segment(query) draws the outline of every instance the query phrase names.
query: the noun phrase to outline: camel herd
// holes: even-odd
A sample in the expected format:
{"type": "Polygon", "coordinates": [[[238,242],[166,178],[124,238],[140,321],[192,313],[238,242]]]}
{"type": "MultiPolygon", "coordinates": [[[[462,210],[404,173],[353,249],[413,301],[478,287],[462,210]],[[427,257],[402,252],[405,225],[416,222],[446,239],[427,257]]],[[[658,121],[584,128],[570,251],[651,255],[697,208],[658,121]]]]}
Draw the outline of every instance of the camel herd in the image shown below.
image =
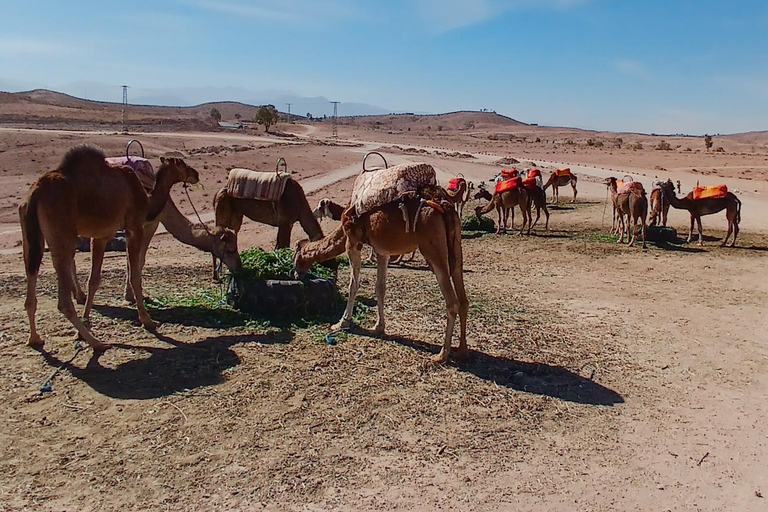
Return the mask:
{"type": "MultiPolygon", "coordinates": [[[[461,213],[475,187],[461,176],[452,180],[447,190],[437,185],[431,165],[416,165],[430,179],[397,196],[363,210],[353,201],[343,206],[324,198],[313,212],[299,183],[287,176],[284,189],[275,201],[237,196],[224,187],[214,197],[215,226],[193,225],[175,206],[169,196],[173,184],[195,184],[200,180],[197,171],[179,158],[162,158],[153,183],[143,183],[131,167],[108,162],[101,150],[86,145],[70,149],[57,168],[42,175],[33,184],[19,208],[27,286],[25,306],[30,326],[28,345],[41,348],[44,342],[36,328],[36,285],[46,242],[58,277],[58,308],[96,353],[110,347],[95,337],[87,326],[99,280],[106,244],[120,228],[126,230],[128,265],[125,299],[136,304],[141,326],[151,330],[157,326],[144,308],[141,277],[148,246],[160,222],[180,241],[212,254],[215,280],[217,259],[234,271],[241,266],[236,240],[244,217],[278,228],[276,248],[289,247],[293,225],[298,221],[310,239],[297,243],[293,265],[300,276],[314,264],[347,253],[352,268],[347,306],[335,329],[347,328],[351,323],[355,297],[360,285],[361,252],[364,246],[371,247],[377,263],[376,294],[379,314],[373,331],[382,335],[385,329],[384,304],[388,263],[394,258],[419,250],[436,278],[446,303],[447,321],[442,349],[433,361],[444,364],[451,355],[451,341],[457,316],[460,322],[459,348],[454,357],[462,359],[468,356],[466,336],[468,301],[464,287],[461,239],[461,213]],[[92,238],[92,264],[86,296],[76,278],[74,257],[78,235],[92,238]],[[325,216],[341,223],[326,237],[319,222],[325,216]],[[83,320],[78,317],[72,298],[85,305],[83,320]]],[[[526,180],[504,173],[504,179],[517,179],[491,193],[482,183],[473,198],[489,201],[475,209],[477,217],[496,209],[498,217],[497,234],[506,231],[510,212],[514,229],[514,206],[520,207],[523,219],[520,234],[531,231],[545,211],[545,229],[549,229],[546,189],[552,185],[556,202],[558,187],[571,185],[575,202],[577,177],[568,170],[555,171],[542,187],[540,171],[530,170],[526,180]],[[532,221],[532,207],[536,207],[536,219],[532,221]]],[[[701,216],[725,210],[729,228],[723,246],[733,233],[732,247],[739,232],[740,202],[732,193],[709,199],[677,198],[672,181],[658,182],[651,193],[651,224],[666,224],[669,207],[688,210],[691,216],[690,241],[696,221],[702,244],[701,216]]],[[[649,202],[641,183],[621,183],[613,177],[604,181],[610,191],[614,212],[613,232],[634,245],[639,222],[645,249],[649,202]]]]}

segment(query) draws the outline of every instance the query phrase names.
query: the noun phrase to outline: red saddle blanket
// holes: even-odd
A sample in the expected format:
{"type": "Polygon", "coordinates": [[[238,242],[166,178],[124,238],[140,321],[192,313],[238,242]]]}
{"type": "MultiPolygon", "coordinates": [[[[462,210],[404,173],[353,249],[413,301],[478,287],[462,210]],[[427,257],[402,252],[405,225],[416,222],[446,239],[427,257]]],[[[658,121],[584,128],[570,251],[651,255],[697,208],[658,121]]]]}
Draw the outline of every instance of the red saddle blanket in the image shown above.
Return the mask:
{"type": "Polygon", "coordinates": [[[717,185],[713,186],[694,187],[692,194],[694,200],[702,199],[717,198],[722,198],[727,196],[728,190],[726,185],[717,185]]]}
{"type": "Polygon", "coordinates": [[[517,177],[498,182],[495,187],[496,194],[522,187],[522,180],[520,177],[517,177]]]}
{"type": "Polygon", "coordinates": [[[641,194],[644,192],[644,188],[640,182],[624,182],[619,188],[618,186],[617,192],[619,195],[626,194],[633,192],[637,194],[641,194]]]}
{"type": "Polygon", "coordinates": [[[570,168],[564,168],[562,169],[556,169],[555,172],[557,176],[564,176],[572,174],[570,168]]]}
{"type": "Polygon", "coordinates": [[[515,169],[502,169],[501,172],[501,177],[504,179],[510,179],[519,176],[519,172],[515,169]]]}
{"type": "Polygon", "coordinates": [[[527,189],[531,189],[537,187],[538,183],[536,177],[531,177],[533,178],[529,178],[522,180],[522,184],[523,188],[527,189]]]}
{"type": "Polygon", "coordinates": [[[465,178],[454,178],[449,180],[447,189],[450,191],[455,191],[459,189],[460,183],[465,182],[465,178]]]}
{"type": "Polygon", "coordinates": [[[540,170],[536,169],[528,169],[527,174],[527,178],[530,179],[538,177],[542,176],[540,170]]]}

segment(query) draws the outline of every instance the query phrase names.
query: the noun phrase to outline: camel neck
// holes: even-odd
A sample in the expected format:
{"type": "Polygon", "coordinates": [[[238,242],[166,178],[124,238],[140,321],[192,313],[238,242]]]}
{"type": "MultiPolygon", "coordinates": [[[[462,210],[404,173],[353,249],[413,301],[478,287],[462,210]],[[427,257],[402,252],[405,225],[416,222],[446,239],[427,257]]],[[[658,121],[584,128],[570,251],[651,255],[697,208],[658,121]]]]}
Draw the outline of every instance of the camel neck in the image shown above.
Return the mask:
{"type": "Polygon", "coordinates": [[[203,251],[212,252],[215,237],[202,227],[191,223],[178,209],[173,200],[169,197],[159,217],[159,219],[170,234],[179,241],[203,251]]]}
{"type": "Polygon", "coordinates": [[[156,182],[149,198],[149,206],[147,216],[147,220],[154,220],[162,211],[169,197],[171,186],[179,181],[173,178],[173,170],[169,167],[162,165],[157,174],[156,182]]]}

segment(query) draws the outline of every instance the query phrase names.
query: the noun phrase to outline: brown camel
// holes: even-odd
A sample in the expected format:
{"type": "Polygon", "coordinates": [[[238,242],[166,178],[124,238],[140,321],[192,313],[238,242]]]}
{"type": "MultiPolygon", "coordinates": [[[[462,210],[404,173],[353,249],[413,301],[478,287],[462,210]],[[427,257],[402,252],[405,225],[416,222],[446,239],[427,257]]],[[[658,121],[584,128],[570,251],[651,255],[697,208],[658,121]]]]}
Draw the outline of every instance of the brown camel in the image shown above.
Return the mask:
{"type": "MultiPolygon", "coordinates": [[[[232,197],[224,187],[215,196],[214,201],[216,226],[232,229],[236,234],[240,230],[244,216],[254,221],[278,227],[275,249],[289,247],[293,224],[298,221],[311,240],[318,240],[323,238],[323,232],[317,219],[313,214],[301,185],[293,179],[288,179],[283,193],[279,201],[268,201],[253,199],[244,199],[232,197]]],[[[217,279],[216,264],[216,256],[213,255],[214,278],[217,279]]]]}
{"type": "MultiPolygon", "coordinates": [[[[657,182],[652,190],[650,197],[650,206],[651,208],[649,226],[655,226],[660,220],[662,226],[667,227],[668,212],[670,207],[669,201],[664,200],[660,186],[663,182],[657,182]]],[[[671,183],[671,180],[666,180],[670,183],[671,183]]]]}
{"type": "Polygon", "coordinates": [[[636,241],[638,220],[642,221],[642,248],[646,250],[646,232],[648,209],[648,201],[646,193],[641,183],[637,182],[632,182],[628,192],[624,193],[619,193],[616,177],[606,178],[606,183],[610,189],[617,209],[620,227],[620,237],[617,243],[623,243],[626,232],[629,246],[633,246],[636,241]],[[625,224],[624,217],[626,214],[627,219],[625,224]],[[633,226],[630,228],[630,220],[633,226]]]}
{"type": "MultiPolygon", "coordinates": [[[[217,226],[211,227],[191,223],[178,209],[170,196],[165,206],[158,218],[144,225],[140,258],[140,270],[144,267],[147,251],[152,238],[155,234],[160,222],[172,236],[183,243],[212,254],[214,258],[218,258],[231,270],[238,270],[241,265],[237,244],[237,233],[227,228],[222,228],[217,226]]],[[[128,271],[125,285],[124,294],[125,300],[134,304],[135,299],[130,282],[128,271]]],[[[85,304],[85,296],[75,275],[75,297],[78,303],[85,304]]]]}
{"type": "Polygon", "coordinates": [[[458,205],[458,211],[460,218],[463,216],[463,208],[469,198],[467,191],[468,191],[468,185],[466,180],[460,175],[456,180],[456,186],[455,190],[444,189],[445,191],[444,198],[448,201],[455,205],[454,206],[458,205]]]}
{"type": "Polygon", "coordinates": [[[446,363],[449,357],[455,321],[458,313],[460,320],[460,343],[457,354],[457,359],[465,359],[468,355],[466,336],[466,324],[468,304],[464,286],[460,219],[452,204],[443,200],[440,204],[432,202],[422,203],[420,198],[410,198],[402,200],[408,212],[416,212],[414,220],[415,230],[408,231],[399,203],[389,203],[371,210],[358,217],[353,217],[353,207],[344,212],[341,225],[324,239],[314,242],[300,241],[294,256],[294,264],[299,275],[305,273],[314,262],[324,261],[344,253],[348,254],[352,269],[348,302],[343,316],[333,329],[347,328],[351,325],[355,297],[360,285],[361,251],[363,244],[371,244],[377,256],[377,270],[376,289],[378,316],[374,329],[376,333],[383,334],[385,330],[384,306],[387,268],[390,255],[407,253],[419,249],[436,277],[445,300],[448,316],[443,346],[439,354],[432,358],[435,363],[446,363]]]}
{"type": "Polygon", "coordinates": [[[554,201],[556,204],[559,200],[559,187],[561,187],[570,184],[573,190],[573,198],[571,203],[575,203],[577,195],[577,188],[576,188],[578,179],[576,175],[572,174],[558,175],[554,171],[542,188],[546,191],[548,187],[552,186],[553,190],[554,201]]]}
{"type": "MultiPolygon", "coordinates": [[[[314,216],[319,220],[327,218],[337,221],[341,220],[345,207],[329,199],[325,198],[320,200],[317,207],[313,212],[314,216]]],[[[393,255],[395,257],[390,260],[392,264],[398,265],[404,261],[405,254],[393,255]]],[[[371,254],[365,259],[369,261],[376,261],[376,255],[371,247],[371,254]]],[[[414,259],[416,251],[413,251],[404,262],[409,262],[414,259]]]]}
{"type": "Polygon", "coordinates": [[[703,237],[701,216],[714,214],[726,209],[726,218],[728,222],[728,232],[721,245],[726,247],[729,236],[733,233],[733,239],[730,246],[734,247],[739,231],[741,204],[740,200],[732,193],[728,192],[726,196],[721,198],[693,199],[693,192],[689,193],[686,197],[680,199],[675,195],[674,186],[669,182],[661,184],[663,197],[672,207],[689,211],[690,215],[690,228],[687,242],[691,243],[695,221],[698,225],[699,245],[703,245],[703,237]]]}
{"type": "Polygon", "coordinates": [[[517,188],[505,191],[500,194],[496,193],[492,194],[487,190],[481,187],[475,195],[475,199],[488,199],[489,203],[484,207],[479,205],[475,209],[475,215],[479,218],[484,214],[489,212],[495,208],[497,212],[498,218],[497,235],[507,231],[507,220],[511,211],[512,229],[514,229],[514,208],[517,204],[520,207],[523,218],[520,234],[522,236],[527,223],[529,227],[528,232],[530,235],[530,220],[529,213],[530,209],[529,198],[530,197],[526,189],[522,188],[517,188]]]}
{"type": "Polygon", "coordinates": [[[44,247],[47,241],[58,278],[58,308],[75,327],[82,338],[96,351],[106,350],[109,346],[96,339],[78,317],[72,300],[74,256],[78,235],[92,238],[92,266],[85,312],[87,318],[91,308],[94,295],[98,287],[105,246],[119,228],[126,232],[131,284],[136,298],[139,318],[145,328],[154,329],[157,325],[149,316],[144,306],[141,284],[140,261],[144,225],[158,216],[165,206],[172,185],[180,182],[195,183],[199,182],[198,173],[178,158],[162,158],[154,189],[148,198],[139,180],[130,168],[109,166],[100,150],[86,146],[79,146],[68,152],[57,169],[44,174],[33,184],[25,200],[19,207],[27,282],[27,294],[25,305],[30,324],[29,346],[41,347],[44,342],[36,330],[35,316],[37,304],[36,285],[44,247]]]}

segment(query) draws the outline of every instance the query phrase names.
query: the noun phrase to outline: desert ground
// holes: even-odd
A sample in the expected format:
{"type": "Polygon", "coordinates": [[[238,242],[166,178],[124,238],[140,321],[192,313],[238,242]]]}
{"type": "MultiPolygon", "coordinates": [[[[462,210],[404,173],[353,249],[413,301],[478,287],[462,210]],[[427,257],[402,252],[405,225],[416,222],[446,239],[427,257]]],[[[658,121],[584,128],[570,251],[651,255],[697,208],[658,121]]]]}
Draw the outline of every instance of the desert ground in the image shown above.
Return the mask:
{"type": "MultiPolygon", "coordinates": [[[[280,124],[274,133],[144,129],[127,137],[101,125],[22,122],[30,112],[14,104],[14,117],[0,124],[0,346],[4,354],[0,379],[0,511],[115,510],[699,510],[767,510],[768,325],[768,149],[764,133],[714,138],[724,152],[707,152],[701,138],[597,133],[515,124],[494,124],[488,116],[343,120],[335,139],[329,123],[280,124]],[[477,184],[492,178],[510,157],[547,171],[567,164],[579,177],[577,203],[570,205],[571,189],[564,186],[546,232],[542,221],[531,236],[468,233],[462,242],[469,305],[469,362],[436,367],[425,363],[438,350],[445,323],[444,299],[423,259],[389,269],[386,337],[369,334],[375,320],[374,267],[364,267],[356,329],[332,346],[323,341],[330,324],[304,326],[249,322],[229,313],[218,315],[182,306],[149,309],[162,324],[155,334],[137,326],[135,308],[122,301],[125,253],[108,253],[92,320],[94,333],[116,346],[97,359],[86,349],[73,360],[75,331],[56,308],[56,275],[46,255],[38,285],[38,324],[46,343],[42,352],[26,347],[25,281],[16,208],[37,176],[55,167],[68,148],[84,141],[119,156],[131,137],[141,140],[151,160],[176,152],[200,172],[202,186],[191,189],[191,198],[206,223],[213,220],[212,198],[233,166],[270,171],[282,155],[314,206],[322,197],[347,202],[364,153],[376,149],[392,163],[424,161],[435,166],[441,184],[460,173],[477,184]],[[654,178],[680,180],[685,194],[696,184],[725,183],[743,201],[741,232],[735,249],[718,247],[726,226],[724,213],[704,217],[705,245],[619,246],[609,236],[611,210],[602,179],[629,175],[649,186],[654,178]],[[47,394],[37,388],[61,363],[66,363],[47,394]],[[654,149],[662,138],[673,147],[669,151],[654,149]]],[[[162,233],[153,239],[144,274],[144,287],[152,298],[219,292],[210,275],[210,257],[162,233]]],[[[239,248],[274,246],[276,228],[245,221],[239,237],[239,248]]],[[[670,209],[670,225],[687,236],[688,212],[670,209]]],[[[177,186],[171,196],[182,211],[194,219],[188,197],[177,186]]],[[[81,283],[88,277],[89,254],[76,254],[81,283]]],[[[341,271],[339,286],[346,290],[349,269],[341,271]]],[[[296,224],[292,241],[306,237],[296,224]]],[[[324,219],[326,234],[337,224],[324,219]]]]}

